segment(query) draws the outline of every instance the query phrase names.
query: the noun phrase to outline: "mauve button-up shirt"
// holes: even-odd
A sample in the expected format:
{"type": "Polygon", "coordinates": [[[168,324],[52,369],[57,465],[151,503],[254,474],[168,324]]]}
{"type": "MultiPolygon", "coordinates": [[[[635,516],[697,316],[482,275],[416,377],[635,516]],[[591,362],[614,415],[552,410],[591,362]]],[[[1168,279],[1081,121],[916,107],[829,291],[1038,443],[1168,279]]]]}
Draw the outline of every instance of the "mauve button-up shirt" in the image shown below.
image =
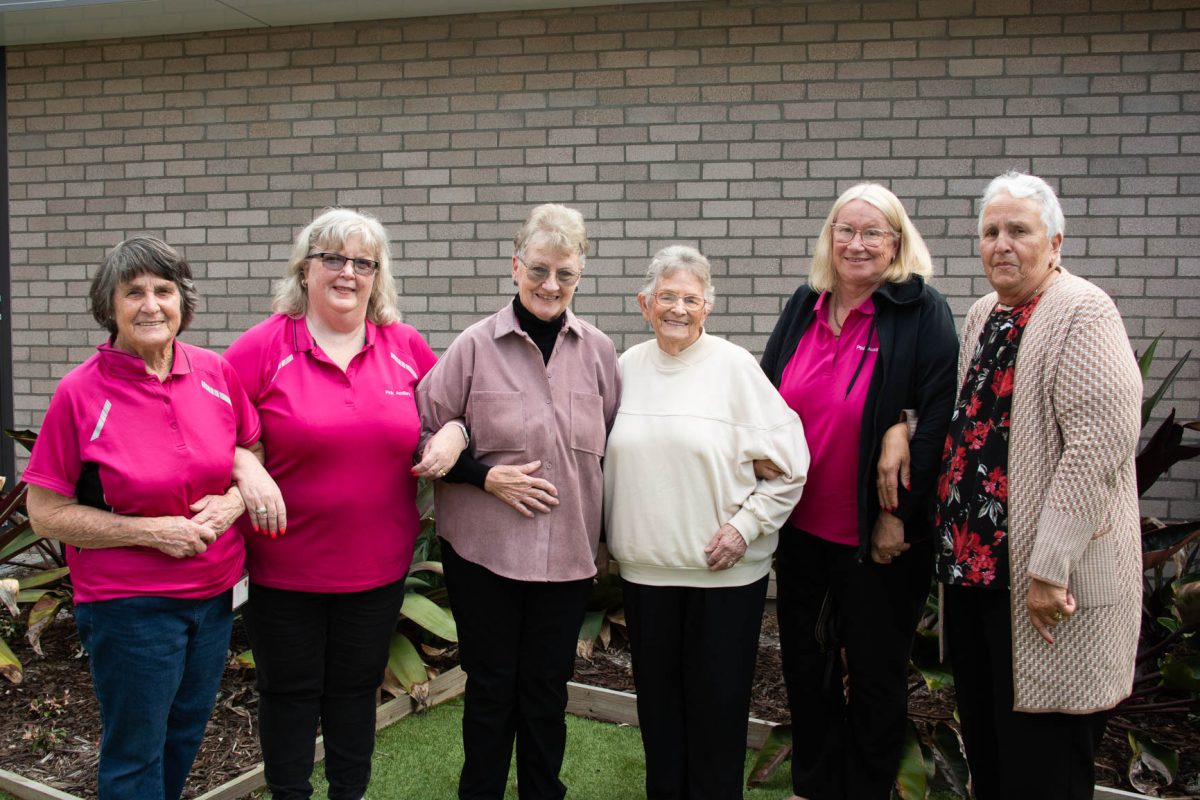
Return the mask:
{"type": "Polygon", "coordinates": [[[420,384],[416,395],[425,436],[454,419],[466,420],[475,457],[490,465],[519,465],[538,460],[543,463],[535,474],[557,487],[559,505],[528,519],[491,494],[469,484],[436,483],[435,494],[438,531],[462,557],[509,579],[542,582],[592,578],[601,525],[603,482],[601,464],[608,431],[614,421],[620,398],[620,381],[614,344],[607,336],[569,311],[547,364],[531,338],[518,326],[511,304],[462,332],[420,384]]]}

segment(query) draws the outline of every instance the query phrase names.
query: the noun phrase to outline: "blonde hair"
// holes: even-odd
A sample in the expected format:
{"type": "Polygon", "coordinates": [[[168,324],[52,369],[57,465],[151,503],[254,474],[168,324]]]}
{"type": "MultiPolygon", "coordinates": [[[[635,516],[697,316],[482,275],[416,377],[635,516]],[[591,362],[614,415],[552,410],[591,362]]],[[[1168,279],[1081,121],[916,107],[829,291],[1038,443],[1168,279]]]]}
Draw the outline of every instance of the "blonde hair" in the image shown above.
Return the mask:
{"type": "Polygon", "coordinates": [[[828,291],[834,288],[836,273],[833,263],[832,225],[843,208],[853,200],[862,200],[880,211],[898,237],[895,257],[880,279],[886,282],[903,283],[915,274],[927,279],[932,275],[932,261],[927,247],[897,197],[888,189],[878,184],[862,183],[849,188],[836,200],[823,225],[814,254],[808,278],[809,287],[817,291],[828,291]]]}
{"type": "Polygon", "coordinates": [[[560,204],[549,203],[536,206],[531,212],[514,239],[514,252],[523,259],[525,247],[535,235],[545,236],[547,245],[551,250],[578,256],[581,267],[585,266],[588,244],[583,216],[579,211],[560,204]]]}
{"type": "Polygon", "coordinates": [[[660,279],[676,272],[683,272],[693,275],[701,282],[705,299],[711,302],[715,299],[715,292],[711,278],[711,266],[706,257],[695,248],[684,245],[673,245],[662,249],[655,254],[647,269],[643,286],[639,294],[650,298],[660,279]]]}
{"type": "Polygon", "coordinates": [[[390,250],[387,232],[376,217],[345,208],[328,208],[300,232],[294,243],[285,276],[276,289],[272,304],[273,311],[293,317],[303,317],[307,310],[307,288],[304,278],[309,256],[315,252],[340,250],[350,238],[357,238],[372,254],[372,259],[379,262],[368,303],[366,318],[375,324],[384,325],[400,321],[401,315],[397,307],[397,294],[390,268],[390,250]]]}

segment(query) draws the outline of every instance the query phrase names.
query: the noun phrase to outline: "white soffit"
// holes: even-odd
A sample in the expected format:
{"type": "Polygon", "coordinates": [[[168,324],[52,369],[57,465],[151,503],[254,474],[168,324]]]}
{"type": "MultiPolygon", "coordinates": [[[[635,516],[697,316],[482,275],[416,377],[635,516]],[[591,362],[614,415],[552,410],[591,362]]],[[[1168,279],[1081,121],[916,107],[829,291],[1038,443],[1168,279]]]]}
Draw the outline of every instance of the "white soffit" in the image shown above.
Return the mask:
{"type": "Polygon", "coordinates": [[[281,27],[351,21],[612,5],[644,4],[670,0],[0,0],[0,45],[13,46],[58,42],[109,39],[229,30],[281,27]]]}

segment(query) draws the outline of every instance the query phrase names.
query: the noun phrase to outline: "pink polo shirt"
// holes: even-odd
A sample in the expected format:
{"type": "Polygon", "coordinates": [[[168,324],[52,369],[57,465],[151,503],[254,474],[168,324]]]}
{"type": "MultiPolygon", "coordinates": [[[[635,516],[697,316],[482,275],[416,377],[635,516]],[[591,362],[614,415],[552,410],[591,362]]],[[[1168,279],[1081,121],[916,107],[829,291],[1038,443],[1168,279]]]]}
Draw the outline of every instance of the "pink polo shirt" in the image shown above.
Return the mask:
{"type": "Polygon", "coordinates": [[[279,589],[318,592],[352,592],[373,588],[401,579],[409,567],[420,526],[415,504],[416,480],[410,472],[420,430],[414,397],[416,384],[435,363],[436,357],[416,329],[402,323],[380,326],[367,322],[364,344],[344,373],[315,343],[304,320],[276,314],[240,336],[224,354],[237,371],[262,420],[267,469],[278,484],[287,507],[287,534],[273,539],[252,531],[245,516],[239,523],[246,538],[248,565],[253,583],[279,589]]]}
{"type": "Polygon", "coordinates": [[[811,462],[805,491],[788,521],[792,526],[838,544],[858,546],[857,491],[858,457],[863,411],[878,353],[878,336],[873,334],[868,348],[867,338],[875,310],[870,296],[848,314],[839,337],[834,335],[828,321],[827,291],[816,301],[814,321],[804,333],[782,375],[779,390],[787,403],[801,418],[810,452],[811,462]]]}
{"type": "MultiPolygon", "coordinates": [[[[230,485],[235,445],[250,445],[259,438],[259,420],[231,366],[215,353],[176,341],[173,368],[164,382],[145,372],[144,360],[104,343],[96,354],[63,377],[54,393],[23,479],[30,484],[125,516],[194,516],[188,507],[203,496],[223,494],[230,485]]],[[[233,586],[243,569],[244,551],[241,536],[232,531],[221,536],[202,554],[179,560],[150,547],[80,548],[65,546],[77,604],[143,595],[193,599],[210,598],[233,586]]]]}

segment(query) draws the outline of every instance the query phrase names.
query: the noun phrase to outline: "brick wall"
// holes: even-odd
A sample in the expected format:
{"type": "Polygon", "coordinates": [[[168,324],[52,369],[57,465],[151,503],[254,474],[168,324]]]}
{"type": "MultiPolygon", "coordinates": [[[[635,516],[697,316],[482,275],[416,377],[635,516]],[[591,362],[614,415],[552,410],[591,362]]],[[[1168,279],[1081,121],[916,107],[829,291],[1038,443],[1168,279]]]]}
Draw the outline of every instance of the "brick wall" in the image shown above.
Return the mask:
{"type": "MultiPolygon", "coordinates": [[[[863,179],[887,183],[904,201],[935,255],[936,282],[960,315],[985,288],[974,240],[974,202],[989,178],[1010,167],[1035,172],[1059,189],[1067,218],[1065,264],[1114,294],[1137,348],[1164,332],[1156,374],[1197,342],[1200,324],[1200,0],[899,0],[895,2],[709,2],[434,18],[16,48],[8,56],[16,425],[36,427],[58,377],[89,354],[101,335],[84,309],[87,280],[106,249],[127,235],[149,231],[180,247],[196,267],[205,303],[186,339],[219,349],[268,312],[270,281],[280,274],[294,233],[327,204],[357,207],[381,216],[393,237],[403,310],[439,351],[466,325],[499,307],[511,295],[507,245],[531,204],[554,199],[583,210],[594,246],[574,307],[625,347],[648,335],[632,297],[650,255],[665,243],[694,243],[714,261],[718,296],[709,328],[760,351],[784,300],[803,278],[815,233],[838,192],[863,179]]],[[[1199,466],[1178,465],[1146,510],[1175,517],[1200,515],[1199,466]]],[[[1171,397],[1185,419],[1199,416],[1200,358],[1183,370],[1171,397]]]]}

